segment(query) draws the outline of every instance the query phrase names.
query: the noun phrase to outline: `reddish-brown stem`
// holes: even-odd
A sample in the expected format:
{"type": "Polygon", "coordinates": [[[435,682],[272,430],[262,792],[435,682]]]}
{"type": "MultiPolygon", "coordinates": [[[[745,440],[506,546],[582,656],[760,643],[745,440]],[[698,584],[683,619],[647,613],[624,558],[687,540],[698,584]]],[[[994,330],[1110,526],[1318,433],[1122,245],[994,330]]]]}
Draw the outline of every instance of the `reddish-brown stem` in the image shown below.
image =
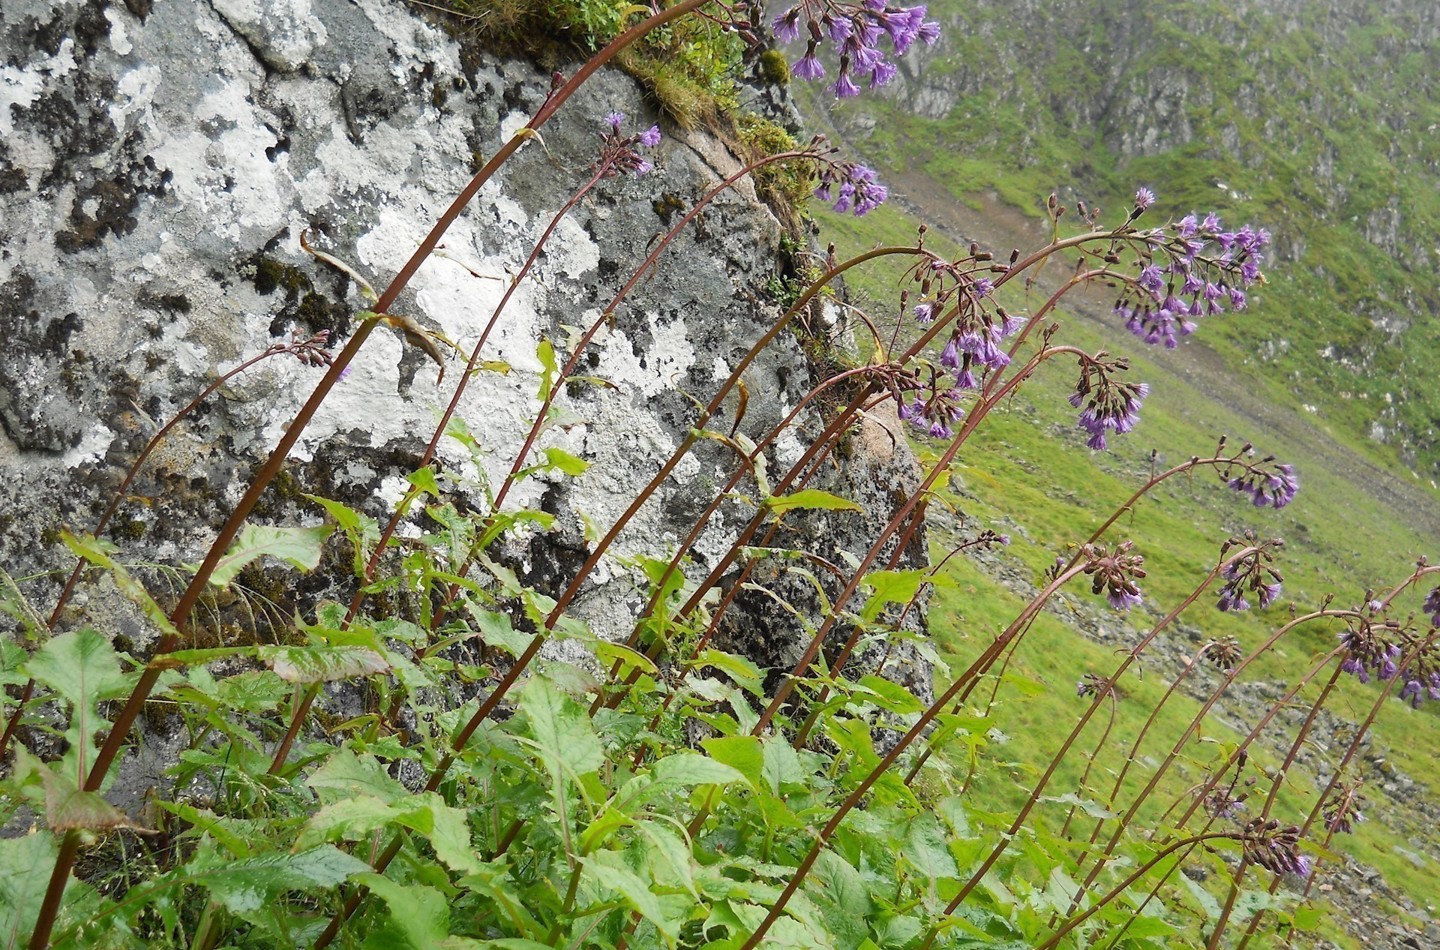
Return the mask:
{"type": "Polygon", "coordinates": [[[1060,574],[1050,581],[981,655],[931,704],[906,733],[847,797],[818,834],[815,841],[760,925],[742,946],[740,950],[754,950],[780,915],[846,816],[855,808],[877,781],[951,703],[963,688],[983,671],[1005,647],[1009,642],[1049,600],[1058,589],[1084,569],[1077,566],[1060,574]]]}
{"type": "Polygon", "coordinates": [[[1147,862],[1139,867],[1087,910],[1066,920],[1058,930],[1035,950],[1052,950],[1064,936],[1121,895],[1132,885],[1168,856],[1183,848],[1188,850],[1205,841],[1223,839],[1236,840],[1237,834],[1230,832],[1208,832],[1181,839],[1168,845],[1147,862]]]}
{"type": "MultiPolygon", "coordinates": [[[[1053,755],[1047,768],[999,842],[943,911],[946,916],[954,913],[1003,854],[1038,802],[1049,782],[1091,719],[1110,695],[1111,689],[1102,689],[1096,694],[1089,707],[1080,718],[1057,752],[1053,755]]],[[[1246,547],[1214,567],[1194,590],[1147,633],[1134,648],[1128,652],[1108,681],[1112,685],[1123,675],[1162,631],[1168,627],[1202,594],[1227,566],[1255,553],[1259,549],[1246,547]]],[[[924,945],[931,943],[928,938],[924,945]]]]}
{"type": "MultiPolygon", "coordinates": [[[[99,537],[123,501],[144,463],[171,431],[211,395],[228,381],[265,359],[280,355],[293,355],[292,348],[283,344],[278,344],[221,375],[169,419],[147,442],[130,466],[111,500],[91,531],[94,536],[99,537]]],[[[81,557],[68,578],[46,623],[47,629],[54,631],[88,563],[81,557]]],[[[0,761],[4,757],[18,725],[22,712],[33,694],[34,680],[27,680],[15,709],[7,722],[4,732],[0,737],[0,761]]]]}
{"type": "MultiPolygon", "coordinates": [[[[1287,633],[1299,626],[1319,618],[1354,616],[1354,611],[1323,608],[1290,620],[1277,630],[1260,646],[1229,671],[1194,716],[1163,761],[1117,823],[1116,828],[1085,879],[1072,897],[1071,907],[1078,907],[1086,892],[1107,865],[1109,857],[1118,845],[1121,837],[1141,806],[1145,802],[1183,750],[1191,737],[1231,683],[1257,658],[1269,650],[1287,633]]],[[[1275,714],[1278,703],[1251,734],[1251,740],[1275,714]]],[[[1218,780],[1218,776],[1211,779],[1197,801],[1203,800],[1218,780]]],[[[1238,748],[1226,764],[1233,764],[1238,753],[1238,748]]]]}
{"type": "Polygon", "coordinates": [[[949,467],[962,446],[995,404],[1016,388],[1046,359],[1061,353],[1075,353],[1085,357],[1089,355],[1074,347],[1058,346],[1041,350],[991,396],[978,402],[966,416],[964,424],[930,472],[883,529],[853,573],[850,581],[837,597],[828,616],[814,636],[787,679],[778,687],[774,696],[752,731],[757,736],[765,730],[793,688],[796,681],[813,662],[825,639],[891,537],[909,517],[915,508],[930,492],[939,478],[949,467]]]}
{"type": "MultiPolygon", "coordinates": [[[[641,36],[700,7],[710,0],[682,0],[625,31],[582,66],[573,77],[554,91],[523,130],[505,142],[468,183],[435,224],[378,300],[375,312],[386,313],[451,226],[483,186],[534,132],[547,122],[593,73],[641,36]]],[[[378,323],[368,319],[360,325],[280,439],[220,531],[170,617],[177,630],[183,628],[219,562],[249,516],[267,486],[275,478],[321,404],[378,323]]],[[[85,791],[96,792],[162,671],[148,665],[114,722],[87,777],[85,791]]],[[[29,943],[30,950],[46,949],[78,845],[78,832],[67,831],[29,943]]],[[[162,636],[153,654],[158,656],[173,651],[179,642],[175,635],[162,636]]]]}

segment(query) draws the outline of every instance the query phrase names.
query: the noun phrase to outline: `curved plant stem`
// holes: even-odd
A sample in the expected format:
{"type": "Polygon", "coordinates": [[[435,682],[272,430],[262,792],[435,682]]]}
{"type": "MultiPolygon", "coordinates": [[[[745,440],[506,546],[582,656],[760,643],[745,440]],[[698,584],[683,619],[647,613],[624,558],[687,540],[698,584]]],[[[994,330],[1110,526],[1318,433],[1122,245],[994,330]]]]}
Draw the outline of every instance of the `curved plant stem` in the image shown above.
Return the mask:
{"type": "MultiPolygon", "coordinates": [[[[525,128],[505,142],[459,193],[377,301],[375,313],[386,313],[458,217],[502,165],[596,72],[620,51],[653,30],[707,4],[710,0],[682,0],[628,29],[588,61],[569,80],[554,90],[525,128]]],[[[291,449],[297,444],[313,416],[374,329],[377,320],[366,320],[359,326],[287,429],[220,531],[170,617],[177,630],[184,628],[206,584],[268,485],[280,471],[291,449]]],[[[148,665],[115,720],[86,779],[84,791],[96,792],[160,675],[160,668],[148,665]]],[[[65,834],[29,944],[30,950],[47,948],[64,889],[79,846],[79,833],[71,830],[65,834]]],[[[166,635],[156,646],[154,656],[174,651],[179,638],[166,635]]]]}

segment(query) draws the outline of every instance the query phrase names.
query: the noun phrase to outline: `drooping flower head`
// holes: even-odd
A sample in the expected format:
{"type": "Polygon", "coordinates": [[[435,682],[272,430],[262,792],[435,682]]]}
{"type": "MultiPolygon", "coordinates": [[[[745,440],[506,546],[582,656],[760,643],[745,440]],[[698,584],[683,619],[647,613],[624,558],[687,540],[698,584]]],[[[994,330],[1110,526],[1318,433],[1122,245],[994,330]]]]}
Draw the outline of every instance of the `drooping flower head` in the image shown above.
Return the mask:
{"type": "Polygon", "coordinates": [[[1223,584],[1221,588],[1217,608],[1222,611],[1244,611],[1250,609],[1251,603],[1245,598],[1247,593],[1255,595],[1261,608],[1269,607],[1281,594],[1283,578],[1272,565],[1275,550],[1284,546],[1277,538],[1257,545],[1252,532],[1244,536],[1231,537],[1222,548],[1222,558],[1231,548],[1245,545],[1251,548],[1248,553],[1228,563],[1222,571],[1223,584]]]}
{"type": "Polygon", "coordinates": [[[805,53],[790,66],[792,75],[809,80],[823,79],[827,72],[817,56],[820,45],[828,43],[839,62],[838,73],[830,88],[839,99],[860,95],[862,82],[870,88],[886,85],[896,75],[897,68],[891,57],[902,55],[917,41],[932,45],[941,34],[938,22],[926,19],[927,8],[923,4],[908,7],[893,5],[885,0],[800,0],[797,4],[781,11],[770,23],[776,37],[782,44],[800,40],[803,30],[808,37],[805,53]],[[888,50],[881,46],[882,40],[889,44],[888,50]]]}
{"type": "Polygon", "coordinates": [[[1244,854],[1251,863],[1276,873],[1308,877],[1312,869],[1310,859],[1299,852],[1300,829],[1297,825],[1281,826],[1278,820],[1261,816],[1248,822],[1244,830],[1244,854]]]}
{"type": "Polygon", "coordinates": [[[1210,213],[1201,221],[1192,213],[1169,225],[1152,230],[1137,230],[1132,223],[1155,202],[1155,195],[1147,188],[1140,188],[1135,195],[1133,211],[1125,224],[1114,232],[1117,238],[1105,260],[1112,265],[1119,264],[1122,248],[1136,250],[1136,275],[1125,280],[1113,311],[1129,331],[1147,343],[1175,347],[1180,339],[1196,330],[1194,319],[1223,312],[1227,307],[1235,312],[1246,308],[1248,301],[1246,287],[1265,281],[1261,269],[1263,250],[1271,238],[1267,231],[1246,226],[1237,231],[1224,231],[1218,215],[1210,213]]]}
{"type": "Polygon", "coordinates": [[[1255,507],[1271,507],[1279,509],[1289,504],[1298,494],[1299,485],[1293,467],[1287,464],[1277,462],[1272,455],[1252,464],[1241,456],[1233,460],[1231,464],[1219,470],[1221,477],[1231,489],[1249,497],[1255,507]]]}
{"type": "Polygon", "coordinates": [[[954,434],[954,425],[963,419],[965,414],[961,402],[964,392],[956,386],[944,375],[932,370],[928,384],[918,386],[907,395],[897,395],[898,403],[897,413],[901,419],[908,422],[925,435],[939,439],[950,439],[954,434]]]}
{"type": "Polygon", "coordinates": [[[1107,448],[1106,431],[1122,434],[1130,431],[1139,421],[1138,413],[1149,389],[1146,384],[1117,380],[1118,373],[1128,370],[1128,362],[1122,359],[1107,360],[1102,352],[1094,357],[1084,357],[1080,360],[1081,372],[1076,388],[1069,399],[1072,406],[1081,410],[1078,422],[1078,426],[1091,434],[1087,444],[1093,451],[1107,448]]]}
{"type": "Polygon", "coordinates": [[[653,164],[640,153],[639,148],[652,149],[659,145],[662,137],[658,125],[654,125],[637,134],[625,135],[620,132],[627,119],[623,112],[611,111],[602,118],[606,127],[601,134],[601,150],[596,166],[604,178],[624,173],[642,176],[653,170],[653,164]]]}
{"type": "Polygon", "coordinates": [[[1326,829],[1331,833],[1352,833],[1354,824],[1365,820],[1362,810],[1367,803],[1367,799],[1359,793],[1360,781],[1355,780],[1338,784],[1324,805],[1322,813],[1326,829]]]}
{"type": "Polygon", "coordinates": [[[833,203],[834,210],[841,213],[851,212],[859,218],[880,205],[888,198],[888,191],[885,186],[879,183],[874,170],[862,164],[849,161],[823,162],[818,176],[819,184],[813,193],[820,200],[833,203]]]}
{"type": "Polygon", "coordinates": [[[1088,545],[1082,548],[1082,553],[1087,559],[1083,572],[1092,577],[1092,593],[1097,595],[1104,592],[1111,606],[1119,610],[1127,610],[1142,603],[1141,593],[1136,582],[1148,576],[1142,566],[1144,561],[1143,556],[1129,553],[1133,547],[1132,541],[1124,541],[1109,551],[1102,552],[1088,545]]]}

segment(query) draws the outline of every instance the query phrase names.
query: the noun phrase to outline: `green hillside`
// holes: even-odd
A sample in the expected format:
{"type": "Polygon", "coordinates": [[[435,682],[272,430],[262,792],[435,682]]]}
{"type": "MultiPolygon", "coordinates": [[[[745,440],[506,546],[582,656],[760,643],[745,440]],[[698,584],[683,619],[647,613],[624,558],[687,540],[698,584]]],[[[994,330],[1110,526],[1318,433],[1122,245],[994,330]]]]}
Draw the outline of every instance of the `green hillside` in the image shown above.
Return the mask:
{"type": "Polygon", "coordinates": [[[1434,273],[1440,250],[1440,113],[1437,12],[1422,0],[1387,5],[1310,2],[1240,6],[1193,3],[967,3],[939,0],[929,8],[946,25],[939,44],[905,62],[887,94],[834,103],[824,91],[800,95],[828,111],[843,140],[893,176],[899,170],[926,175],[963,203],[987,192],[1035,216],[1052,190],[1073,205],[1076,199],[1118,209],[1141,184],[1156,190],[1160,216],[1217,210],[1228,223],[1254,222],[1275,232],[1270,286],[1256,296],[1258,312],[1207,330],[1207,337],[1232,364],[1249,365],[1367,450],[1401,463],[1430,482],[1440,469],[1440,389],[1433,370],[1440,365],[1440,286],[1434,273]]]}

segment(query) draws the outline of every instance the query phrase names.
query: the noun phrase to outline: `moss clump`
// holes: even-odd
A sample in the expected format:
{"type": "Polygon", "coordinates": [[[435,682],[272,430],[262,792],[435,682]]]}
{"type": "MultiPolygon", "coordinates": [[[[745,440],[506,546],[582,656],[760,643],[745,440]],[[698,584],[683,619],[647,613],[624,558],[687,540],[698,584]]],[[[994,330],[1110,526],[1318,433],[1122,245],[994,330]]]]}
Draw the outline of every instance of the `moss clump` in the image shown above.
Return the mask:
{"type": "Polygon", "coordinates": [[[788,86],[791,76],[788,60],[780,50],[768,49],[761,54],[758,61],[759,67],[759,76],[764,83],[774,86],[788,86]]]}
{"type": "MultiPolygon", "coordinates": [[[[803,214],[812,190],[814,162],[807,159],[799,159],[764,166],[756,171],[755,178],[760,196],[773,205],[780,202],[803,214]]],[[[743,157],[750,160],[798,149],[801,145],[786,129],[769,119],[749,113],[743,113],[736,118],[736,133],[741,144],[749,154],[743,157]]]]}

